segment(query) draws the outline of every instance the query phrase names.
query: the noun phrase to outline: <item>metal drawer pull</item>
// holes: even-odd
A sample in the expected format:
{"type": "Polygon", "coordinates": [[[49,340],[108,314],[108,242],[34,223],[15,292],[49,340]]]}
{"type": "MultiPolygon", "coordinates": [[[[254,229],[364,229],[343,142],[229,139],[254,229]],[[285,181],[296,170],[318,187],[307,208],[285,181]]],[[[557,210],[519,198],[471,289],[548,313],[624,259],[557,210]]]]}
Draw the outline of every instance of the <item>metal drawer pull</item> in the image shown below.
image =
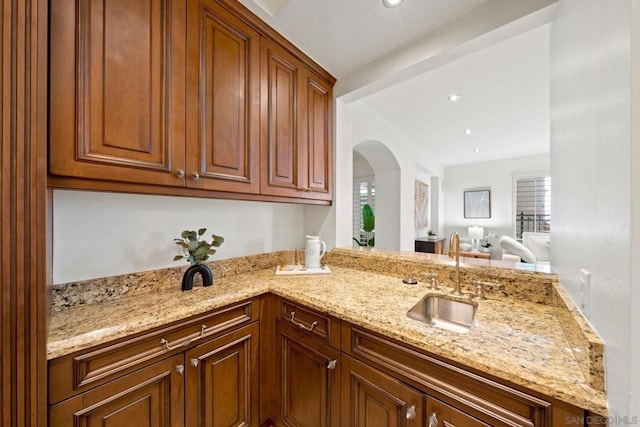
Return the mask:
{"type": "Polygon", "coordinates": [[[411,406],[407,408],[406,413],[406,419],[411,420],[415,419],[416,417],[416,412],[415,405],[411,405],[411,406]]]}
{"type": "Polygon", "coordinates": [[[436,413],[432,413],[429,418],[428,421],[428,427],[438,427],[438,419],[436,413]]]}
{"type": "Polygon", "coordinates": [[[193,367],[197,367],[199,363],[199,359],[195,358],[192,358],[190,361],[190,362],[193,367]]]}
{"type": "Polygon", "coordinates": [[[207,326],[206,325],[202,325],[200,335],[195,338],[191,339],[187,339],[181,343],[173,346],[170,346],[169,341],[164,338],[160,339],[160,344],[164,347],[165,351],[170,351],[180,347],[186,346],[196,341],[205,337],[205,332],[207,328],[207,326]]]}
{"type": "Polygon", "coordinates": [[[332,370],[336,368],[337,360],[333,359],[335,360],[330,360],[327,364],[327,369],[328,369],[332,370]]]}
{"type": "Polygon", "coordinates": [[[295,318],[295,312],[290,312],[291,318],[291,323],[297,326],[302,329],[309,331],[311,331],[316,327],[318,322],[316,321],[313,322],[310,327],[308,327],[301,322],[296,321],[295,318]]]}
{"type": "Polygon", "coordinates": [[[178,374],[182,374],[184,371],[184,365],[180,365],[182,364],[176,366],[176,370],[178,374]]]}
{"type": "Polygon", "coordinates": [[[443,419],[443,423],[444,427],[456,427],[455,425],[448,422],[444,420],[443,419]]]}

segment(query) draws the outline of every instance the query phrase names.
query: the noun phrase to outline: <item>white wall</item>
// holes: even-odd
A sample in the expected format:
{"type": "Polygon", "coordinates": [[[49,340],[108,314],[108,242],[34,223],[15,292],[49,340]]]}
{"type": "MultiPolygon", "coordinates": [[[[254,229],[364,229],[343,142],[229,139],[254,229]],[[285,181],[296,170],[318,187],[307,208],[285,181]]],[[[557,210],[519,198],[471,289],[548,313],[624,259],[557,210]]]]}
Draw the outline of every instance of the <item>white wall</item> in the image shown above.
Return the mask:
{"type": "Polygon", "coordinates": [[[353,154],[353,178],[360,177],[365,177],[374,176],[375,172],[369,163],[362,155],[355,151],[353,154]]]}
{"type": "Polygon", "coordinates": [[[439,192],[439,177],[419,165],[415,165],[415,179],[428,184],[428,201],[427,214],[428,222],[427,227],[415,228],[415,238],[427,236],[429,231],[432,230],[438,234],[439,232],[438,216],[439,202],[438,198],[439,192]]]}
{"type": "MultiPolygon", "coordinates": [[[[176,197],[55,190],[53,198],[53,284],[181,265],[181,262],[173,262],[173,257],[181,252],[172,239],[180,237],[181,230],[207,228],[207,235],[215,233],[225,237],[225,242],[211,260],[303,247],[304,232],[317,233],[319,228],[305,230],[303,206],[290,204],[203,199],[176,197]]],[[[314,213],[321,213],[329,208],[316,207],[314,213]]]]}
{"type": "Polygon", "coordinates": [[[336,131],[334,149],[335,172],[334,189],[334,198],[332,215],[335,219],[335,228],[333,231],[335,235],[335,247],[352,246],[353,221],[352,217],[353,211],[353,198],[352,193],[353,171],[353,142],[352,138],[353,128],[353,123],[346,104],[339,99],[335,101],[336,127],[336,131]]]}
{"type": "MultiPolygon", "coordinates": [[[[640,164],[640,24],[640,3],[632,2],[631,26],[632,36],[632,166],[632,185],[633,191],[632,208],[633,216],[632,220],[633,224],[631,260],[632,270],[632,281],[630,303],[632,307],[640,307],[640,248],[640,167],[636,167],[640,164]]],[[[640,363],[632,363],[630,369],[630,382],[631,386],[630,393],[631,404],[630,413],[635,414],[640,414],[640,363]]],[[[630,321],[631,333],[631,342],[630,355],[640,355],[640,310],[632,308],[630,321]]]]}
{"type": "Polygon", "coordinates": [[[559,272],[561,282],[575,301],[580,304],[579,269],[584,268],[591,271],[590,320],[605,342],[606,386],[611,416],[631,416],[630,395],[634,394],[636,416],[638,409],[638,382],[630,383],[630,372],[638,373],[638,354],[631,352],[631,343],[640,341],[637,322],[632,335],[631,298],[634,294],[636,302],[640,280],[632,274],[632,258],[638,260],[637,246],[632,247],[632,233],[640,224],[640,212],[632,210],[632,194],[639,192],[632,185],[632,168],[640,167],[637,157],[632,162],[631,83],[633,75],[631,65],[631,0],[559,0],[551,34],[551,155],[553,239],[552,252],[552,266],[559,272]]]}
{"type": "MultiPolygon", "coordinates": [[[[337,118],[336,157],[349,162],[349,176],[336,174],[335,202],[339,204],[343,203],[352,205],[352,190],[351,192],[353,147],[360,143],[368,141],[376,141],[384,144],[393,155],[399,166],[399,177],[393,176],[392,179],[399,179],[400,189],[392,189],[398,198],[399,209],[397,220],[391,212],[379,211],[386,206],[376,206],[376,246],[383,247],[378,245],[378,219],[388,218],[389,221],[396,221],[399,225],[399,246],[387,248],[413,251],[415,234],[414,219],[414,185],[418,168],[433,176],[442,176],[442,166],[432,161],[432,157],[424,149],[401,133],[365,103],[360,101],[345,105],[338,98],[337,109],[340,113],[337,118]]],[[[348,240],[340,237],[341,233],[346,233],[346,223],[351,231],[351,219],[349,210],[348,224],[344,213],[337,216],[337,221],[344,221],[343,227],[336,230],[337,238],[342,240],[342,245],[350,245],[351,236],[348,240]]],[[[387,181],[376,173],[376,192],[380,191],[387,181]]]]}
{"type": "MultiPolygon", "coordinates": [[[[514,192],[513,185],[514,176],[525,176],[533,174],[548,174],[550,169],[549,154],[539,155],[447,167],[444,172],[444,224],[445,236],[449,236],[452,232],[457,231],[462,236],[467,236],[467,227],[475,225],[485,227],[485,232],[513,236],[514,232],[513,215],[513,196],[514,192]],[[472,219],[464,218],[464,203],[463,195],[465,190],[477,188],[486,189],[491,189],[491,218],[485,219],[472,219]]],[[[500,257],[501,251],[497,245],[497,239],[491,239],[492,247],[492,257],[500,257]]]]}

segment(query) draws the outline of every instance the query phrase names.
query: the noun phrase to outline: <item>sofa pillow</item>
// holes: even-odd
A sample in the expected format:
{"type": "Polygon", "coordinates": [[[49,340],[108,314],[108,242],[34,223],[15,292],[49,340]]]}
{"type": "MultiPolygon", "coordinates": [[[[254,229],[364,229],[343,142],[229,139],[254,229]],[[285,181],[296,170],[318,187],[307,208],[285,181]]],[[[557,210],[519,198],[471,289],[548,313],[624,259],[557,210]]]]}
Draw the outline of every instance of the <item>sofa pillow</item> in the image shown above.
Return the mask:
{"type": "Polygon", "coordinates": [[[530,263],[536,263],[536,258],[532,251],[514,239],[508,236],[502,235],[499,241],[500,247],[507,253],[517,255],[521,258],[523,262],[530,263]]]}
{"type": "Polygon", "coordinates": [[[528,240],[527,244],[529,248],[534,254],[537,261],[550,261],[550,241],[543,237],[530,236],[528,240]]]}
{"type": "Polygon", "coordinates": [[[472,249],[472,244],[470,243],[465,243],[461,242],[460,245],[460,250],[465,251],[471,251],[472,249]]]}

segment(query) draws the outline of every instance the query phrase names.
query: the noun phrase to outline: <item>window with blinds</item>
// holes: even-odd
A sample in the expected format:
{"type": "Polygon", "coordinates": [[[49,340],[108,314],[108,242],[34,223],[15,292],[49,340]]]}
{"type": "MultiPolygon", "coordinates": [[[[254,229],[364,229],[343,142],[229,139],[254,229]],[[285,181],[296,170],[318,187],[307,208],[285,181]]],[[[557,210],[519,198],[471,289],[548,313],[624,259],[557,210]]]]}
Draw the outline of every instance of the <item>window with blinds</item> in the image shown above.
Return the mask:
{"type": "Polygon", "coordinates": [[[518,240],[522,239],[522,232],[550,232],[551,220],[551,177],[537,177],[535,178],[524,178],[516,179],[515,184],[515,235],[518,240]]]}
{"type": "Polygon", "coordinates": [[[354,177],[353,192],[353,235],[362,245],[366,245],[367,239],[366,235],[362,232],[362,206],[367,203],[371,206],[375,214],[375,178],[373,175],[368,177],[354,177]]]}

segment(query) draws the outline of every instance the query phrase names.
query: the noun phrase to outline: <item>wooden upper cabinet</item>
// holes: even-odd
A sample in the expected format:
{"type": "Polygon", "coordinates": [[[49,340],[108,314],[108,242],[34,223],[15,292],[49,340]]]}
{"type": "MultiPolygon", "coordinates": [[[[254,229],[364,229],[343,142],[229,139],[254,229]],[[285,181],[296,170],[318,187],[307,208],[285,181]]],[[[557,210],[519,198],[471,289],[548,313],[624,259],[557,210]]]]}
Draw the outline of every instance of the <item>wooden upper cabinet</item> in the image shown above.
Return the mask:
{"type": "Polygon", "coordinates": [[[303,142],[306,146],[306,170],[304,187],[308,189],[307,196],[315,199],[332,200],[333,158],[333,110],[332,87],[329,83],[318,77],[313,73],[305,69],[304,75],[304,95],[306,111],[302,113],[304,137],[303,142]]]}
{"type": "Polygon", "coordinates": [[[332,196],[332,167],[333,157],[332,134],[332,85],[317,76],[306,68],[300,60],[273,42],[263,38],[261,43],[262,115],[261,145],[262,155],[262,169],[261,190],[263,194],[330,200],[332,196]]]}
{"type": "Polygon", "coordinates": [[[188,10],[188,23],[187,108],[188,112],[186,154],[187,186],[203,189],[249,193],[259,193],[259,94],[260,75],[259,62],[259,33],[212,0],[189,1],[188,10]]]}
{"type": "Polygon", "coordinates": [[[183,186],[184,178],[176,176],[174,171],[184,166],[185,70],[185,20],[186,4],[184,0],[114,0],[104,1],[82,0],[51,0],[50,49],[50,172],[55,175],[128,182],[183,186]]]}
{"type": "Polygon", "coordinates": [[[303,191],[299,170],[304,162],[303,147],[300,143],[302,132],[297,111],[301,82],[301,65],[295,57],[273,42],[263,39],[261,43],[261,66],[262,90],[261,99],[262,107],[261,134],[262,172],[261,187],[262,193],[283,196],[301,196],[303,191]]]}
{"type": "Polygon", "coordinates": [[[283,197],[324,204],[332,200],[333,150],[332,77],[236,1],[211,0],[51,0],[51,23],[50,28],[49,169],[51,186],[162,194],[225,197],[240,199],[286,201],[283,197]]]}

